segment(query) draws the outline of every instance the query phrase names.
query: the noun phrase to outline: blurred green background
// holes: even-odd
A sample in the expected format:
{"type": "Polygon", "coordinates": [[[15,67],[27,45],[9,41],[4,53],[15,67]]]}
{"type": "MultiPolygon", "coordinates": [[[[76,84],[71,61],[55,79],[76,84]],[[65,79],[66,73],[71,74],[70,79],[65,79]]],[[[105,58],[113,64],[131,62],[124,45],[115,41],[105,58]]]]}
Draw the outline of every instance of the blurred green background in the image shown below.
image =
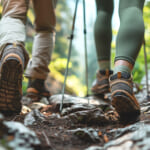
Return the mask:
{"type": "MultiPolygon", "coordinates": [[[[64,81],[64,77],[67,60],[68,53],[69,47],[69,42],[68,38],[71,32],[72,21],[75,4],[75,0],[65,1],[67,0],[60,0],[57,5],[56,12],[57,19],[56,32],[56,43],[51,62],[49,67],[51,71],[47,80],[47,86],[52,93],[53,94],[61,93],[62,87],[64,81]]],[[[82,11],[82,0],[81,0],[79,4],[80,5],[78,11],[77,22],[78,22],[75,28],[75,40],[74,38],[73,44],[70,64],[69,65],[69,71],[67,80],[66,93],[74,95],[81,96],[81,97],[86,95],[85,72],[84,57],[83,52],[84,54],[84,47],[79,45],[81,44],[79,42],[81,33],[83,37],[83,32],[76,30],[80,28],[80,21],[78,17],[82,11]]],[[[95,18],[91,19],[86,14],[87,23],[88,21],[87,28],[87,36],[88,58],[88,73],[89,79],[88,77],[89,88],[88,90],[90,94],[90,90],[92,83],[95,78],[96,70],[98,69],[95,47],[93,37],[93,27],[95,18]]],[[[33,38],[35,33],[33,23],[34,25],[34,14],[33,9],[31,3],[28,13],[27,28],[27,33],[26,48],[32,58],[32,46],[33,38]]],[[[145,30],[146,48],[148,56],[148,68],[150,68],[150,2],[145,2],[144,12],[145,30]]],[[[133,72],[133,77],[135,82],[140,84],[143,77],[144,77],[145,73],[144,52],[142,47],[135,65],[133,72]]],[[[112,65],[113,70],[113,63],[115,55],[115,41],[118,30],[114,29],[113,30],[112,53],[112,59],[111,57],[112,65]]],[[[24,78],[23,83],[23,93],[26,93],[27,84],[27,80],[28,79],[24,78]]],[[[0,16],[1,18],[2,7],[0,4],[0,16]]],[[[90,12],[89,7],[87,7],[87,11],[90,12]]],[[[96,15],[96,11],[94,8],[94,12],[96,15]]],[[[86,5],[88,5],[88,0],[87,1],[86,5]]]]}

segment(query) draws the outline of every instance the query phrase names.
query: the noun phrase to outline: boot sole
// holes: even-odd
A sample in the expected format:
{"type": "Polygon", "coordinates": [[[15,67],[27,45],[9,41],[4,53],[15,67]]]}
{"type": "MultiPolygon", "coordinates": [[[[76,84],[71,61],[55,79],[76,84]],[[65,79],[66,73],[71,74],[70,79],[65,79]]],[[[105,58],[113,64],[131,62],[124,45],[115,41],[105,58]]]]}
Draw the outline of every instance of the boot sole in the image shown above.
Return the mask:
{"type": "Polygon", "coordinates": [[[123,95],[117,95],[116,97],[115,95],[112,99],[112,106],[115,107],[116,111],[118,112],[120,116],[126,116],[130,117],[130,115],[133,116],[139,116],[140,114],[140,109],[134,102],[134,101],[123,95]]]}
{"type": "Polygon", "coordinates": [[[3,114],[18,113],[21,111],[21,105],[22,89],[21,84],[22,86],[22,76],[23,72],[22,65],[18,59],[10,56],[4,62],[1,67],[0,87],[0,112],[5,113],[3,114]]]}

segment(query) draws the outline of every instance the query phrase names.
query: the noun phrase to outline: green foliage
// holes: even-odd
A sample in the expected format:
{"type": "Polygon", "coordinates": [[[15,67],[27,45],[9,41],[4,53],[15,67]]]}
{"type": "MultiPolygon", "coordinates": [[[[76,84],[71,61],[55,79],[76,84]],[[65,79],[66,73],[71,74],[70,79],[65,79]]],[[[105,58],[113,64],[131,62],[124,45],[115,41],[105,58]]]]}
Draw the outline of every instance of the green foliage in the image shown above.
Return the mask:
{"type": "Polygon", "coordinates": [[[0,4],[0,17],[1,19],[2,11],[2,6],[0,4]]]}
{"type": "MultiPolygon", "coordinates": [[[[64,82],[64,78],[67,61],[68,54],[69,48],[69,41],[67,37],[70,36],[71,31],[72,19],[71,11],[66,0],[65,0],[58,1],[58,2],[56,10],[57,21],[56,30],[56,43],[54,53],[52,57],[52,61],[49,68],[50,68],[51,72],[51,76],[53,76],[59,81],[63,83],[64,82]]],[[[67,87],[74,91],[74,93],[75,93],[80,96],[84,96],[85,91],[86,89],[84,85],[82,84],[81,79],[79,75],[79,64],[76,58],[78,57],[78,54],[74,47],[72,47],[72,53],[71,60],[69,65],[69,69],[67,81],[67,87]]]]}
{"type": "MultiPolygon", "coordinates": [[[[53,53],[51,65],[49,67],[51,70],[51,75],[56,79],[63,83],[64,81],[64,76],[66,65],[68,53],[69,41],[67,37],[68,37],[71,32],[72,18],[72,14],[70,9],[66,0],[60,0],[62,1],[58,1],[56,12],[57,19],[56,32],[56,41],[54,53],[53,53]]],[[[83,96],[86,90],[86,86],[82,84],[85,83],[85,77],[81,77],[81,72],[83,75],[84,68],[79,69],[80,65],[77,60],[78,54],[74,46],[72,49],[71,63],[69,65],[69,74],[67,82],[67,86],[71,88],[70,89],[74,90],[77,95],[83,96]]],[[[93,34],[93,33],[90,35],[91,39],[88,43],[88,48],[90,51],[88,54],[89,78],[89,82],[90,88],[92,83],[95,78],[96,71],[98,67],[94,43],[93,34]]],[[[143,13],[145,25],[145,31],[146,47],[148,59],[148,67],[150,70],[150,16],[150,2],[147,2],[144,8],[144,13],[143,13]]],[[[142,78],[145,74],[145,67],[144,56],[143,47],[142,47],[134,67],[133,73],[134,81],[140,83],[142,78]]],[[[33,24],[34,20],[33,8],[31,6],[28,12],[28,17],[31,23],[33,24]]],[[[112,53],[111,59],[112,69],[114,66],[115,48],[115,44],[113,41],[112,45],[112,49],[111,53],[112,53]]],[[[32,43],[31,39],[26,42],[26,47],[31,57],[32,49],[32,43]]],[[[23,89],[25,95],[27,84],[27,79],[25,78],[23,82],[23,89]]],[[[113,36],[116,37],[117,31],[113,30],[113,36]]],[[[0,16],[1,18],[2,7],[1,5],[0,8],[0,16]]],[[[87,26],[91,28],[94,23],[92,22],[91,21],[91,25],[87,26]]]]}
{"type": "MultiPolygon", "coordinates": [[[[49,67],[51,71],[50,75],[57,80],[62,83],[64,82],[64,78],[67,61],[68,52],[69,48],[69,41],[67,37],[69,36],[69,33],[71,33],[71,26],[72,20],[71,11],[66,0],[60,0],[62,1],[58,1],[56,9],[56,16],[57,20],[56,29],[56,37],[55,48],[52,56],[52,60],[49,66],[49,67]]],[[[77,59],[76,61],[76,57],[78,57],[78,54],[74,47],[72,47],[72,52],[71,61],[69,65],[69,69],[67,81],[66,85],[70,91],[68,92],[76,93],[76,95],[84,96],[85,90],[86,90],[85,86],[81,83],[78,72],[79,65],[77,59]]],[[[34,41],[29,40],[28,39],[26,43],[26,47],[31,57],[32,51],[32,42],[34,41]]],[[[34,21],[34,16],[33,12],[32,7],[31,7],[28,12],[28,17],[31,23],[35,22],[34,21]]],[[[28,79],[24,78],[23,85],[23,94],[27,93],[26,92],[27,84],[27,80],[28,79]]]]}
{"type": "Polygon", "coordinates": [[[11,150],[13,149],[9,146],[8,145],[8,141],[4,139],[0,139],[0,149],[5,150],[11,150]]]}
{"type": "Polygon", "coordinates": [[[28,84],[28,82],[27,78],[24,77],[23,79],[22,86],[23,95],[27,94],[26,93],[27,88],[28,84]]]}
{"type": "MultiPolygon", "coordinates": [[[[147,2],[145,8],[144,6],[144,11],[143,15],[145,24],[145,35],[146,49],[147,55],[148,69],[150,69],[150,16],[149,18],[150,10],[150,2],[147,2]]],[[[140,83],[141,81],[141,80],[145,74],[145,67],[144,54],[143,45],[142,47],[139,54],[134,67],[133,72],[133,77],[134,81],[140,83]]]]}
{"type": "Polygon", "coordinates": [[[133,71],[134,81],[140,83],[142,78],[143,78],[143,77],[145,73],[144,69],[142,68],[144,68],[144,64],[140,63],[140,61],[137,61],[135,64],[133,71]]]}
{"type": "MultiPolygon", "coordinates": [[[[53,60],[49,66],[49,67],[51,70],[51,71],[50,75],[59,81],[63,83],[64,81],[64,72],[66,67],[67,61],[67,59],[65,58],[58,58],[54,60],[53,60]]],[[[85,92],[86,92],[86,88],[81,82],[79,78],[73,74],[70,74],[67,79],[66,86],[67,84],[67,89],[71,89],[70,90],[69,92],[73,93],[77,93],[75,94],[79,96],[84,96],[85,92]]],[[[69,65],[69,69],[70,71],[73,65],[70,61],[69,65]]]]}
{"type": "Polygon", "coordinates": [[[28,52],[31,58],[32,50],[32,43],[33,45],[32,41],[28,41],[27,43],[26,41],[25,47],[27,51],[28,49],[28,52]]]}
{"type": "Polygon", "coordinates": [[[64,58],[64,57],[66,58],[68,54],[68,41],[67,37],[68,35],[69,37],[68,32],[70,33],[71,27],[71,22],[72,18],[71,15],[70,11],[71,12],[70,8],[69,8],[66,0],[60,0],[62,1],[58,1],[56,9],[57,22],[56,27],[56,38],[55,53],[56,53],[60,56],[58,57],[64,58]]]}

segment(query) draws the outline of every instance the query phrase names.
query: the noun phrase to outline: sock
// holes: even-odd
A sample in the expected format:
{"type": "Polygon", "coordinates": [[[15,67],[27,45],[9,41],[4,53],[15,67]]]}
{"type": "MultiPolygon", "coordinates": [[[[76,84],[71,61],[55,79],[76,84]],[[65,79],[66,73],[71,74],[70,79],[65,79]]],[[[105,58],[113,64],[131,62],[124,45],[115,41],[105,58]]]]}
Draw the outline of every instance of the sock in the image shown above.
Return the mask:
{"type": "Polygon", "coordinates": [[[104,61],[98,61],[100,71],[101,70],[108,70],[106,69],[110,70],[110,61],[108,60],[104,61]]]}
{"type": "Polygon", "coordinates": [[[129,67],[124,65],[119,65],[115,67],[114,70],[114,74],[116,74],[118,72],[126,72],[131,74],[131,71],[129,67]]]}

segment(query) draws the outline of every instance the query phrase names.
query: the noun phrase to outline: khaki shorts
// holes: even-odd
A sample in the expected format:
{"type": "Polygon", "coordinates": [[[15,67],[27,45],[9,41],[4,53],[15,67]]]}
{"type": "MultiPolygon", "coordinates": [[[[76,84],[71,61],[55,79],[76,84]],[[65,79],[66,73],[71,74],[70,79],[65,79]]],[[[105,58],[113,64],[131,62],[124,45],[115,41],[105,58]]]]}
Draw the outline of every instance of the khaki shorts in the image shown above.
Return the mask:
{"type": "MultiPolygon", "coordinates": [[[[53,49],[55,40],[55,29],[56,19],[55,14],[56,0],[32,0],[35,17],[35,26],[36,34],[34,38],[32,53],[32,58],[29,62],[25,74],[26,77],[40,79],[46,79],[49,72],[49,70],[48,66],[50,62],[53,49]]],[[[7,43],[24,43],[26,38],[25,35],[25,30],[26,18],[29,5],[29,0],[3,0],[3,4],[2,2],[3,7],[2,18],[0,22],[0,55],[2,55],[3,50],[7,43]]],[[[28,57],[25,50],[24,49],[26,56],[25,54],[26,59],[28,57]]]]}
{"type": "MultiPolygon", "coordinates": [[[[58,0],[32,0],[33,4],[34,11],[35,15],[35,30],[38,32],[44,31],[48,31],[52,32],[55,30],[56,20],[55,13],[55,9],[57,1],[58,0]]],[[[2,13],[3,17],[9,17],[18,19],[22,20],[25,25],[27,17],[26,16],[29,5],[29,0],[3,0],[2,4],[3,6],[3,11],[2,13]]]]}

